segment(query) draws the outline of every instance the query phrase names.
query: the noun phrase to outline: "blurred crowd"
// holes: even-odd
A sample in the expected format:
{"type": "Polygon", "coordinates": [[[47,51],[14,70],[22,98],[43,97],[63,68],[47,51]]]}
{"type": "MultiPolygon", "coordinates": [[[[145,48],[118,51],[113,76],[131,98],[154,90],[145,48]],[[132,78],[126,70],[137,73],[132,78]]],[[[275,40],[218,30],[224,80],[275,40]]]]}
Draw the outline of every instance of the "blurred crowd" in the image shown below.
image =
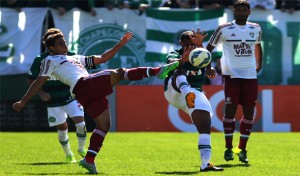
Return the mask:
{"type": "MultiPolygon", "coordinates": [[[[138,10],[139,14],[143,14],[144,10],[149,7],[154,8],[162,7],[169,8],[192,8],[209,9],[232,8],[234,0],[0,0],[0,6],[3,7],[13,8],[20,12],[24,7],[48,7],[57,9],[60,15],[64,15],[67,11],[72,9],[72,8],[76,7],[84,11],[89,12],[93,16],[97,15],[94,8],[107,8],[108,10],[112,10],[115,8],[123,9],[125,8],[129,9],[138,10]]],[[[252,9],[270,10],[271,9],[280,9],[282,12],[286,12],[291,14],[296,10],[300,10],[300,0],[249,0],[252,9]]]]}

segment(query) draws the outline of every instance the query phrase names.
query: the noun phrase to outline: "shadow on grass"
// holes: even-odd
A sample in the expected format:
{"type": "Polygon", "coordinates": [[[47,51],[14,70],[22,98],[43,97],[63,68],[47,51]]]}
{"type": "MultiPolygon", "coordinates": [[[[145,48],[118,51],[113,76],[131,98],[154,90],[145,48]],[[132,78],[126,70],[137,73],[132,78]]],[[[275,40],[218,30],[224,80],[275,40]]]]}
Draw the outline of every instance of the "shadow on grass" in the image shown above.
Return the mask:
{"type": "Polygon", "coordinates": [[[155,174],[159,174],[172,175],[193,175],[198,173],[198,171],[192,172],[185,172],[175,171],[171,172],[172,171],[168,172],[155,172],[155,174]]]}
{"type": "Polygon", "coordinates": [[[244,164],[240,163],[242,164],[227,164],[215,165],[218,167],[228,168],[239,167],[249,167],[252,165],[248,164],[244,164]]]}
{"type": "Polygon", "coordinates": [[[23,175],[91,175],[88,173],[84,173],[86,174],[80,173],[23,173],[23,175]]]}
{"type": "Polygon", "coordinates": [[[45,165],[67,165],[67,163],[63,162],[47,162],[49,163],[43,162],[38,162],[34,163],[19,163],[19,165],[42,165],[40,166],[45,165]]]}

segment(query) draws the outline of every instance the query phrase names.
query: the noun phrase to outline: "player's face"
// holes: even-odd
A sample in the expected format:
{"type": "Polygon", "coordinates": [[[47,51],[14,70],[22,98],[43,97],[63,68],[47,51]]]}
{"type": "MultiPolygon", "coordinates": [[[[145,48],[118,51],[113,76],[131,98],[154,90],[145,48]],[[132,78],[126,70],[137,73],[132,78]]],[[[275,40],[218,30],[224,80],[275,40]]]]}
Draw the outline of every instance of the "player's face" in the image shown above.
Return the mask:
{"type": "Polygon", "coordinates": [[[56,55],[60,55],[67,54],[68,50],[65,39],[63,38],[65,37],[63,37],[55,39],[55,41],[54,46],[50,48],[53,54],[56,55]]]}
{"type": "Polygon", "coordinates": [[[234,8],[233,11],[235,19],[241,21],[246,21],[248,18],[251,12],[251,11],[248,7],[244,6],[238,6],[234,8]]]}
{"type": "Polygon", "coordinates": [[[195,46],[194,42],[193,44],[192,41],[188,40],[185,40],[180,42],[182,46],[182,47],[186,48],[184,47],[195,46]]]}

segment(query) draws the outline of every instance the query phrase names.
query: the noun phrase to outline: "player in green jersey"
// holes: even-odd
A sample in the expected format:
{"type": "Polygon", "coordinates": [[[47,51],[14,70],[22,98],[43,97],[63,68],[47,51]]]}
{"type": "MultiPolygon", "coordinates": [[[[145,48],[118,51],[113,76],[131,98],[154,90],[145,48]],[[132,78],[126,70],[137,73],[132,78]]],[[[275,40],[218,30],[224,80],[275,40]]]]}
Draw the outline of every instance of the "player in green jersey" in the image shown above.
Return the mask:
{"type": "Polygon", "coordinates": [[[200,172],[210,171],[223,171],[223,168],[217,167],[212,164],[210,160],[211,158],[211,139],[210,135],[211,131],[211,123],[212,109],[210,104],[208,100],[202,91],[202,84],[204,80],[205,72],[205,68],[196,68],[190,63],[188,58],[189,54],[194,48],[199,47],[203,47],[202,44],[203,40],[208,34],[201,33],[199,27],[196,33],[194,30],[183,32],[180,37],[180,43],[182,48],[171,52],[167,57],[167,63],[179,61],[180,65],[175,71],[169,73],[168,77],[165,80],[165,90],[164,94],[167,101],[172,105],[177,108],[182,110],[188,114],[191,118],[198,131],[199,135],[198,140],[198,148],[200,153],[201,161],[200,172]]]}
{"type": "MultiPolygon", "coordinates": [[[[58,133],[58,139],[66,155],[66,163],[77,163],[73,153],[70,148],[68,133],[68,125],[65,119],[69,116],[73,121],[76,127],[76,133],[78,141],[78,154],[83,158],[86,154],[85,144],[86,140],[86,130],[84,118],[84,113],[83,108],[70,94],[70,87],[57,80],[55,77],[51,77],[43,86],[43,90],[38,93],[41,99],[45,104],[47,108],[49,126],[51,127],[56,126],[58,133]]],[[[46,51],[35,58],[28,74],[28,82],[30,86],[38,76],[40,72],[40,67],[43,60],[46,57],[51,54],[47,51],[46,51]]],[[[47,30],[42,39],[46,39],[49,35],[57,33],[61,33],[61,30],[52,28],[47,30]]],[[[76,53],[68,52],[68,55],[73,55],[76,53]]]]}

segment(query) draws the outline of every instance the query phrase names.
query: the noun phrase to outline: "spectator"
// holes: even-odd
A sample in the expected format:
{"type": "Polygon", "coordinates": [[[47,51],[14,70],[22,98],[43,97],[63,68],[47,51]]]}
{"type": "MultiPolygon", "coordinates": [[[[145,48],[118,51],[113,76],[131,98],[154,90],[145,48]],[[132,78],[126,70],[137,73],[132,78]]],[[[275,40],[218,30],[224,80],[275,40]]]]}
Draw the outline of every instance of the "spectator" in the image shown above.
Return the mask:
{"type": "Polygon", "coordinates": [[[113,10],[115,8],[123,9],[124,7],[124,0],[90,0],[94,3],[94,7],[105,7],[109,10],[113,10]]]}
{"type": "Polygon", "coordinates": [[[15,11],[20,12],[22,11],[22,7],[25,7],[27,3],[27,0],[0,0],[0,3],[1,7],[11,8],[17,10],[15,11]]]}
{"type": "Polygon", "coordinates": [[[170,0],[166,1],[165,3],[163,3],[162,7],[177,8],[181,8],[181,5],[179,0],[170,0]]]}
{"type": "Polygon", "coordinates": [[[299,10],[300,8],[300,1],[298,0],[282,0],[280,6],[280,10],[283,12],[289,12],[287,13],[292,14],[296,11],[294,10],[299,10]]]}
{"type": "Polygon", "coordinates": [[[250,5],[250,8],[253,9],[269,10],[275,9],[276,7],[276,0],[248,0],[250,5]]]}
{"type": "Polygon", "coordinates": [[[76,7],[83,11],[88,12],[92,15],[90,16],[96,16],[96,12],[94,8],[92,6],[90,2],[91,1],[83,0],[49,0],[49,7],[53,8],[58,10],[59,15],[62,16],[68,11],[76,7]]]}
{"type": "Polygon", "coordinates": [[[194,0],[195,4],[195,7],[198,7],[204,9],[220,9],[230,7],[233,5],[233,0],[194,0]]]}
{"type": "Polygon", "coordinates": [[[27,7],[48,7],[48,1],[46,0],[28,0],[28,2],[26,6],[27,7]]]}

